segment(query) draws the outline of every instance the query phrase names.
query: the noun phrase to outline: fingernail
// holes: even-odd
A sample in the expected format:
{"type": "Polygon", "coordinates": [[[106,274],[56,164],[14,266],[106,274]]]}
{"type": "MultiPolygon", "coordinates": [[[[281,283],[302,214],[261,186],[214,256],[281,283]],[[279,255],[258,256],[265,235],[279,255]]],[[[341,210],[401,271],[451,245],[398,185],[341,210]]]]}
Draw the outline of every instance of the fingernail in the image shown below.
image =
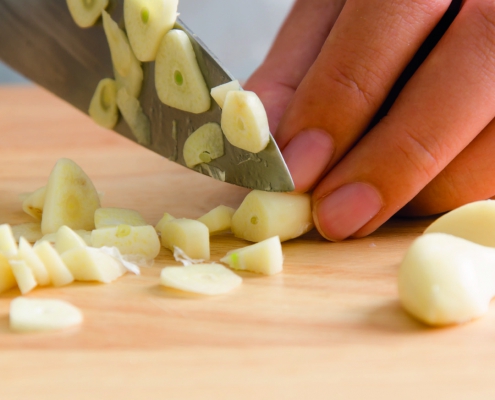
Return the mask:
{"type": "Polygon", "coordinates": [[[333,153],[333,141],[330,135],[326,131],[315,129],[308,129],[300,132],[291,140],[282,152],[284,158],[295,184],[297,191],[305,191],[310,189],[317,181],[323,173],[330,161],[333,153]]]}
{"type": "Polygon", "coordinates": [[[350,183],[339,188],[316,204],[315,209],[315,217],[319,230],[327,239],[335,241],[342,240],[352,235],[372,219],[381,209],[383,205],[379,193],[370,185],[362,183],[350,183]]]}

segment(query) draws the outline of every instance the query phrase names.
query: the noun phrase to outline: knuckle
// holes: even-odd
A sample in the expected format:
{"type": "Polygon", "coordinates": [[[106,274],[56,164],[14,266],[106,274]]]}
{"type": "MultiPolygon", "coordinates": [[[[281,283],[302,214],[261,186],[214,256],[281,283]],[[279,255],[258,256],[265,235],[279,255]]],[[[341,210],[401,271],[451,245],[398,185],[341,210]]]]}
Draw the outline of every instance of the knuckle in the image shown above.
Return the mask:
{"type": "Polygon", "coordinates": [[[438,142],[433,135],[425,135],[423,129],[421,133],[414,127],[405,126],[401,131],[401,134],[396,136],[394,143],[394,150],[401,154],[407,166],[408,170],[412,170],[420,174],[420,178],[424,181],[430,181],[442,168],[443,162],[442,157],[448,150],[438,142]]]}
{"type": "Polygon", "coordinates": [[[344,89],[345,95],[352,99],[354,104],[356,104],[375,107],[379,105],[378,100],[376,95],[377,91],[376,89],[380,80],[376,73],[367,66],[359,63],[355,63],[344,66],[335,65],[325,71],[327,78],[337,85],[344,89]]]}

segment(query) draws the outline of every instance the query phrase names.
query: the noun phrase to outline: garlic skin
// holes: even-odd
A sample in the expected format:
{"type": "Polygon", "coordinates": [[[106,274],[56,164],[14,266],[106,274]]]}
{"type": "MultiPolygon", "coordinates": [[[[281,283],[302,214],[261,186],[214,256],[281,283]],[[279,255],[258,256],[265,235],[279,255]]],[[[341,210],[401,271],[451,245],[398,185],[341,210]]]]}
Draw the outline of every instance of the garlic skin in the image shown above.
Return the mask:
{"type": "Polygon", "coordinates": [[[490,301],[495,294],[495,249],[483,246],[452,235],[441,233],[430,233],[422,236],[415,240],[408,250],[400,266],[398,281],[399,297],[403,307],[412,315],[421,321],[429,325],[440,326],[463,323],[481,316],[487,312],[490,301]]]}

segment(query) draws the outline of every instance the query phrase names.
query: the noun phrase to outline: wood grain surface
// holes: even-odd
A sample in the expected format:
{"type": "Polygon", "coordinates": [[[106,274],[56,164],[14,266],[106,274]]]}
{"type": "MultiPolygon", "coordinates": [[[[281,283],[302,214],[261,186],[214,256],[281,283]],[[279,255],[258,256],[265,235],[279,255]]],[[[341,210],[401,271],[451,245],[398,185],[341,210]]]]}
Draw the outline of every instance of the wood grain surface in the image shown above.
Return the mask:
{"type": "MultiPolygon", "coordinates": [[[[0,399],[334,399],[495,398],[495,309],[479,320],[457,327],[431,330],[409,317],[398,304],[396,282],[398,265],[408,245],[432,220],[393,220],[369,237],[335,244],[324,241],[315,231],[283,245],[285,260],[284,273],[269,277],[243,273],[244,284],[229,294],[212,297],[198,296],[159,287],[158,276],[163,265],[178,265],[164,248],[152,267],[143,267],[140,277],[128,274],[111,285],[79,283],[60,288],[37,288],[28,297],[65,299],[82,309],[86,320],[80,328],[55,333],[15,334],[8,329],[9,302],[21,293],[16,289],[0,294],[0,399]]],[[[103,205],[137,209],[153,225],[165,211],[175,216],[196,218],[219,204],[237,206],[247,191],[207,178],[168,161],[111,132],[97,127],[89,118],[40,89],[29,87],[0,88],[0,223],[14,224],[31,221],[21,210],[18,194],[43,186],[55,162],[62,157],[72,158],[84,169],[104,196],[103,205]]],[[[229,250],[248,244],[226,233],[211,238],[212,260],[217,260],[229,250]]]]}

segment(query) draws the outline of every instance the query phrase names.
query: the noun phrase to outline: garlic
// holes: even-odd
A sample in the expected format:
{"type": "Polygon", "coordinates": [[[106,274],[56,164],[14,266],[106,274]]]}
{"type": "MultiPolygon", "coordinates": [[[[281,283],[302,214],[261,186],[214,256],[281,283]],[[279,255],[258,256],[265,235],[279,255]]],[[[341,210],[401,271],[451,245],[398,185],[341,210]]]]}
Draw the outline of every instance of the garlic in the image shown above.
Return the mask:
{"type": "Polygon", "coordinates": [[[281,243],[279,237],[276,236],[243,248],[242,248],[228,252],[220,261],[226,264],[231,268],[237,270],[242,270],[259,273],[267,275],[272,275],[281,272],[283,268],[283,257],[281,243]]]}
{"type": "Polygon", "coordinates": [[[10,329],[17,332],[36,332],[57,330],[70,327],[81,324],[83,320],[83,316],[80,310],[69,303],[61,300],[43,299],[35,299],[19,297],[11,301],[10,308],[10,329]]]}
{"type": "Polygon", "coordinates": [[[491,200],[485,200],[467,204],[445,214],[433,222],[424,232],[425,234],[437,232],[442,233],[447,233],[486,246],[495,247],[495,201],[491,200]]]}
{"type": "Polygon", "coordinates": [[[486,313],[491,299],[495,294],[495,249],[483,246],[458,237],[442,233],[431,233],[422,236],[415,240],[408,250],[400,266],[398,282],[400,300],[404,308],[411,314],[420,320],[430,325],[444,325],[462,323],[478,317],[486,313]]]}
{"type": "Polygon", "coordinates": [[[185,291],[208,295],[213,295],[222,294],[231,291],[242,283],[242,278],[237,275],[225,267],[219,264],[194,264],[181,267],[166,267],[162,270],[160,278],[160,283],[165,286],[185,291]]]}

